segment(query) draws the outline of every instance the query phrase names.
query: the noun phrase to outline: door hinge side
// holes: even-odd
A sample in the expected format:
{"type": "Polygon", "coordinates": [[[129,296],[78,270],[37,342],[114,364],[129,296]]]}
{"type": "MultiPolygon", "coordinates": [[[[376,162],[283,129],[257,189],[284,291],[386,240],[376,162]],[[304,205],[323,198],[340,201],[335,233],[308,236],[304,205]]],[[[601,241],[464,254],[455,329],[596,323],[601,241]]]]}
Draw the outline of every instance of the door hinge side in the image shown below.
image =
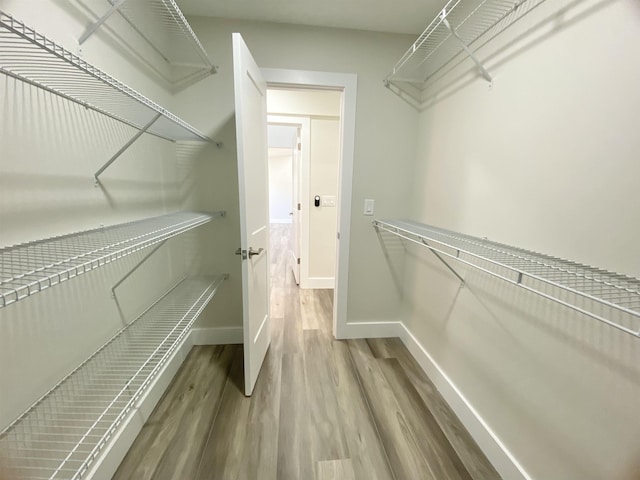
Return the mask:
{"type": "Polygon", "coordinates": [[[297,259],[297,264],[300,265],[300,258],[297,259]]]}
{"type": "Polygon", "coordinates": [[[297,206],[297,208],[300,212],[301,208],[301,203],[298,203],[297,206]]]}

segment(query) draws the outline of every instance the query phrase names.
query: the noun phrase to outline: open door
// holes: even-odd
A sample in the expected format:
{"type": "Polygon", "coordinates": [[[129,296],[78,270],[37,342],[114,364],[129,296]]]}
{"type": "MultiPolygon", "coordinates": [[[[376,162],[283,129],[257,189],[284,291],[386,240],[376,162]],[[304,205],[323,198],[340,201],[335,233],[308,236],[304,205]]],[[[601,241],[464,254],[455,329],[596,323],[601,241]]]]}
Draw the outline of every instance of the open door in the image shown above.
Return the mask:
{"type": "Polygon", "coordinates": [[[233,52],[236,126],[240,207],[241,246],[238,252],[242,257],[243,329],[245,388],[245,395],[251,396],[270,343],[270,320],[269,315],[270,281],[268,244],[269,240],[268,169],[266,109],[266,86],[259,69],[240,34],[233,33],[233,52]]]}
{"type": "Polygon", "coordinates": [[[301,128],[298,126],[296,135],[292,158],[292,221],[289,239],[290,243],[290,263],[296,285],[300,285],[300,235],[299,231],[300,225],[300,210],[301,206],[300,191],[300,173],[301,151],[301,128]]]}

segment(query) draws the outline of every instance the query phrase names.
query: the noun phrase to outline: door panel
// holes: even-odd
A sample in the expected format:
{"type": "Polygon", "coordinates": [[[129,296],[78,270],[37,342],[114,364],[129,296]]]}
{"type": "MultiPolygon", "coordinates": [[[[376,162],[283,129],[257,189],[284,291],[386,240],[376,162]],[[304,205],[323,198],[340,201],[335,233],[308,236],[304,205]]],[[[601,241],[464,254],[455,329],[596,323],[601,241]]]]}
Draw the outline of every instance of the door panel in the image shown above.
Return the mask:
{"type": "Polygon", "coordinates": [[[257,66],[240,34],[233,33],[234,88],[235,92],[236,123],[240,208],[242,269],[244,358],[245,378],[245,395],[251,395],[270,343],[269,293],[269,228],[267,135],[266,120],[266,85],[257,66]]]}

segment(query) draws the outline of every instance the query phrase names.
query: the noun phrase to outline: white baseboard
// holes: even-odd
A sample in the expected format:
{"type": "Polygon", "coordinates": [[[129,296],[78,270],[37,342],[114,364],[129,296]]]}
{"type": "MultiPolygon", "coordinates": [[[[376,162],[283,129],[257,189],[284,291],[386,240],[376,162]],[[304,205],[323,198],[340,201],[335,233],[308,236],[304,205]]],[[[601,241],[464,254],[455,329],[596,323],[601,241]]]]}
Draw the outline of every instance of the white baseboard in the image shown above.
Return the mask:
{"type": "Polygon", "coordinates": [[[236,344],[243,344],[243,329],[240,325],[239,327],[220,327],[194,328],[192,331],[192,339],[193,345],[213,345],[236,344]]]}
{"type": "Polygon", "coordinates": [[[402,322],[398,322],[400,326],[400,334],[398,335],[406,347],[435,385],[443,397],[453,410],[492,464],[504,480],[533,480],[524,469],[463,394],[434,359],[402,322]]]}
{"type": "Polygon", "coordinates": [[[373,321],[371,322],[359,322],[349,323],[339,328],[336,337],[340,339],[375,338],[400,337],[404,328],[400,321],[373,321]]]}
{"type": "Polygon", "coordinates": [[[300,288],[305,289],[331,289],[335,288],[335,277],[311,277],[306,279],[301,279],[300,288]]]}

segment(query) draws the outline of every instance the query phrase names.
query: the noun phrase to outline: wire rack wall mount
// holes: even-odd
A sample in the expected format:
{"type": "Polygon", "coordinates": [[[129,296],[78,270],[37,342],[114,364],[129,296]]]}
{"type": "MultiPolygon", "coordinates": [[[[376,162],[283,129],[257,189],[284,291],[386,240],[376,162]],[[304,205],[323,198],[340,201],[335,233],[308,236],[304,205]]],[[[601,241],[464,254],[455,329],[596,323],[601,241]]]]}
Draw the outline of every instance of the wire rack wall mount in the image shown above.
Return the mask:
{"type": "Polygon", "coordinates": [[[119,16],[170,66],[179,72],[177,77],[169,79],[177,88],[194,82],[209,75],[216,73],[217,69],[208,56],[206,51],[195,34],[174,0],[103,0],[104,8],[99,18],[88,27],[77,41],[81,46],[113,16],[119,16]]]}
{"type": "MultiPolygon", "coordinates": [[[[8,14],[0,10],[0,72],[120,121],[139,131],[95,173],[96,178],[145,132],[170,141],[197,141],[212,142],[211,139],[183,120],[141,94],[92,65],[8,14]]],[[[214,142],[219,148],[223,145],[218,142],[214,142]]]]}
{"type": "Polygon", "coordinates": [[[397,62],[384,80],[384,85],[401,98],[420,110],[426,105],[423,96],[425,88],[438,73],[447,71],[468,58],[472,60],[479,74],[492,86],[493,77],[476,53],[479,47],[490,40],[545,0],[449,0],[417,39],[397,62]]]}
{"type": "Polygon", "coordinates": [[[449,263],[447,258],[477,269],[572,309],[633,336],[640,337],[640,279],[634,278],[566,260],[419,223],[405,220],[374,220],[373,225],[379,232],[386,232],[426,248],[432,252],[464,283],[463,277],[449,263]]]}

